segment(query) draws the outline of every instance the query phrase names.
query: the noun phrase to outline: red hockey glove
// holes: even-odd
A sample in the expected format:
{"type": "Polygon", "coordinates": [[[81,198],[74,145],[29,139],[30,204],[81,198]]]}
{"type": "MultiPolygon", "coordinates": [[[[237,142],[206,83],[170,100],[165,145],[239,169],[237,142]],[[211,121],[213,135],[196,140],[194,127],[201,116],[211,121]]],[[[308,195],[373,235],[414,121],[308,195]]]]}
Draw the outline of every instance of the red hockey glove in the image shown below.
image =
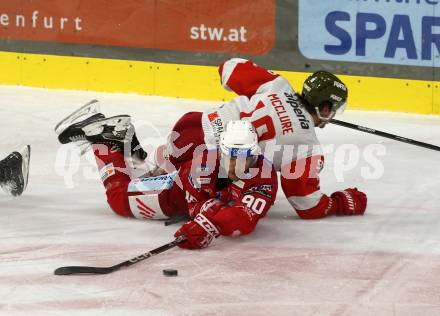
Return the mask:
{"type": "Polygon", "coordinates": [[[199,249],[207,247],[211,242],[212,240],[220,235],[219,231],[215,225],[202,213],[199,213],[193,220],[189,222],[184,224],[174,235],[176,238],[182,235],[186,235],[187,239],[183,242],[178,244],[179,247],[187,249],[199,249]]]}
{"type": "Polygon", "coordinates": [[[209,211],[215,213],[221,209],[224,205],[221,201],[215,198],[210,199],[203,202],[195,203],[191,205],[189,205],[189,213],[191,218],[194,218],[197,214],[202,213],[206,211],[209,211]]]}
{"type": "Polygon", "coordinates": [[[362,192],[357,190],[357,188],[349,188],[341,191],[334,192],[331,196],[337,205],[336,214],[339,215],[363,215],[365,211],[367,203],[367,196],[362,192]]]}

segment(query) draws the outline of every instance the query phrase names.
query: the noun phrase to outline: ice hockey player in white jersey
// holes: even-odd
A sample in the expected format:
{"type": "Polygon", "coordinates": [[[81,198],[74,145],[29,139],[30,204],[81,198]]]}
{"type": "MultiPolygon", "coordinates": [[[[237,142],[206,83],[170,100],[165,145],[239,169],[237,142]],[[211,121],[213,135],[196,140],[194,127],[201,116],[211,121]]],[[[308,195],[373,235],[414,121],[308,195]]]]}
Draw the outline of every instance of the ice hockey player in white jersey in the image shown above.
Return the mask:
{"type": "Polygon", "coordinates": [[[190,112],[182,116],[175,125],[166,145],[158,148],[155,155],[158,166],[167,171],[173,168],[178,169],[185,162],[191,160],[198,146],[211,145],[218,145],[219,135],[230,120],[250,120],[257,132],[260,146],[266,158],[271,159],[275,168],[281,175],[281,185],[286,197],[301,218],[308,219],[321,218],[330,215],[361,215],[365,212],[367,201],[366,195],[355,188],[351,188],[335,192],[329,196],[321,192],[319,184],[319,174],[324,164],[324,159],[320,144],[315,133],[314,127],[323,128],[335,115],[338,110],[343,110],[347,101],[348,89],[338,77],[326,71],[315,72],[305,80],[301,94],[297,93],[285,78],[261,67],[249,60],[234,58],[227,61],[219,67],[220,80],[225,89],[235,92],[238,96],[229,102],[203,112],[190,112]]]}
{"type": "Polygon", "coordinates": [[[28,180],[29,171],[30,153],[30,146],[28,145],[22,148],[21,150],[15,151],[8,155],[7,157],[0,161],[0,185],[5,192],[14,196],[19,196],[23,193],[27,186],[28,180]]]}

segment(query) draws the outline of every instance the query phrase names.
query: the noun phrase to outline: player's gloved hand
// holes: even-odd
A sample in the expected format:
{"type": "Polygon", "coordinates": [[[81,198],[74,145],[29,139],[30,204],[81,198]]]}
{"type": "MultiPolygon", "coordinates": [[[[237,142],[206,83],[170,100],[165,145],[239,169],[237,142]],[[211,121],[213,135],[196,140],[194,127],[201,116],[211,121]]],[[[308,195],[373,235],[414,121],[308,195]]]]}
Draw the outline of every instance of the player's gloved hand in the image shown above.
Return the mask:
{"type": "Polygon", "coordinates": [[[199,249],[207,247],[211,242],[212,240],[220,235],[219,231],[215,225],[202,213],[199,213],[193,220],[184,224],[174,235],[176,238],[182,235],[186,235],[186,240],[178,244],[179,247],[187,249],[199,249]]]}
{"type": "Polygon", "coordinates": [[[205,212],[215,213],[223,207],[224,205],[221,201],[215,198],[211,198],[211,199],[199,203],[195,203],[191,206],[189,208],[189,213],[191,218],[194,218],[197,214],[205,212]]]}
{"type": "Polygon", "coordinates": [[[349,188],[344,190],[335,192],[331,195],[331,197],[337,205],[336,214],[339,215],[363,215],[365,211],[367,203],[367,196],[362,192],[357,190],[357,188],[349,188]]]}

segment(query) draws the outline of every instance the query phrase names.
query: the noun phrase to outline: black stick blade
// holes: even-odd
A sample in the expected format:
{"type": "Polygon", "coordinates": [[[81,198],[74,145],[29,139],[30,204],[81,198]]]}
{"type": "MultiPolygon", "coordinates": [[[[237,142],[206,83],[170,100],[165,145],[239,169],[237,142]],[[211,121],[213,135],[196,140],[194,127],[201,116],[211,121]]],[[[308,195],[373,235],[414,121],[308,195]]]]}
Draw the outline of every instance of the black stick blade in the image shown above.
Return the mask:
{"type": "Polygon", "coordinates": [[[63,275],[82,274],[107,274],[112,272],[118,270],[118,268],[104,267],[98,267],[78,266],[65,266],[67,267],[63,267],[57,268],[54,272],[55,275],[63,275]]]}

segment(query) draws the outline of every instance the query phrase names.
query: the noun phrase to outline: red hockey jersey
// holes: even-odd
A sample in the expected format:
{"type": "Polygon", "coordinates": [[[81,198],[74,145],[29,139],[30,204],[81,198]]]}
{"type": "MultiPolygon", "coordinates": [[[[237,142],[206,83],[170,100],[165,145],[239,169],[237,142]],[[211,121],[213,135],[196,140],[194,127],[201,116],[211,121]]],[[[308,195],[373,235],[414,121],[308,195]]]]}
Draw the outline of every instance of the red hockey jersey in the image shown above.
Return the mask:
{"type": "Polygon", "coordinates": [[[241,119],[251,121],[256,130],[259,137],[259,143],[265,157],[273,162],[275,169],[281,172],[281,184],[287,199],[301,217],[306,219],[319,218],[334,213],[334,207],[331,199],[320,191],[318,172],[322,169],[324,160],[321,147],[315,133],[313,118],[305,109],[295,91],[287,80],[281,76],[258,66],[251,61],[238,58],[232,58],[219,67],[222,86],[233,91],[239,96],[218,108],[210,109],[204,112],[202,118],[206,144],[218,144],[219,135],[229,121],[241,119]]]}
{"type": "Polygon", "coordinates": [[[251,168],[245,179],[232,182],[227,178],[221,167],[217,153],[215,150],[204,156],[197,162],[187,162],[179,171],[179,180],[186,197],[190,217],[194,218],[199,212],[203,212],[208,219],[217,226],[221,235],[248,234],[253,231],[259,219],[265,216],[275,200],[277,192],[277,176],[272,164],[260,156],[255,166],[251,168]]]}

